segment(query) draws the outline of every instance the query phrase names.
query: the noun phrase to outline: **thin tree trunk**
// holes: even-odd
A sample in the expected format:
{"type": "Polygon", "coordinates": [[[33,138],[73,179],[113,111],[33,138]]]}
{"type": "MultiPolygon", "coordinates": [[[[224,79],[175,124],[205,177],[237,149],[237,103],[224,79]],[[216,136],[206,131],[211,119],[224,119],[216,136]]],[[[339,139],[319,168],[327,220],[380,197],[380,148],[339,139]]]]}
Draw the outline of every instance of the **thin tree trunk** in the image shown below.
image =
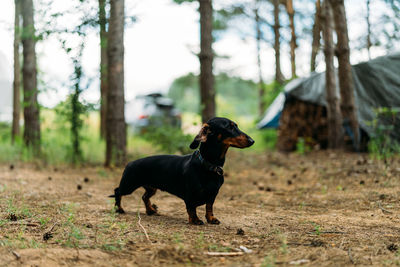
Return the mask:
{"type": "Polygon", "coordinates": [[[23,76],[24,98],[24,121],[25,125],[24,130],[24,140],[26,145],[33,148],[35,154],[40,154],[40,132],[39,109],[37,98],[38,91],[37,86],[36,54],[35,51],[35,33],[33,13],[33,4],[32,0],[23,0],[22,3],[23,31],[22,37],[23,49],[23,76]]]}
{"type": "Polygon", "coordinates": [[[334,65],[334,50],[332,28],[333,30],[333,22],[332,11],[330,5],[328,1],[324,1],[323,5],[324,23],[323,37],[324,41],[324,50],[326,66],[326,96],[328,105],[327,109],[328,119],[328,144],[329,148],[334,149],[341,147],[343,138],[342,124],[342,120],[339,99],[336,90],[336,83],[334,65]]]}
{"type": "Polygon", "coordinates": [[[280,63],[280,34],[279,30],[281,26],[280,27],[279,12],[279,0],[273,0],[274,10],[274,35],[275,41],[274,41],[275,61],[275,79],[279,84],[283,84],[283,83],[285,79],[282,73],[280,63]]]}
{"type": "Polygon", "coordinates": [[[100,65],[100,89],[101,93],[100,104],[100,134],[101,138],[105,138],[106,129],[107,113],[107,72],[107,33],[106,29],[107,21],[105,8],[106,6],[106,0],[99,0],[99,14],[100,36],[100,48],[101,52],[100,65]]]}
{"type": "Polygon", "coordinates": [[[357,109],[355,104],[354,85],[352,73],[352,69],[350,63],[350,54],[347,21],[345,11],[344,0],[329,0],[333,9],[333,11],[337,36],[337,52],[339,67],[339,78],[341,101],[341,110],[344,121],[349,123],[353,132],[355,149],[358,150],[359,142],[359,126],[357,116],[357,109]]]}
{"type": "Polygon", "coordinates": [[[20,52],[20,47],[21,37],[20,39],[21,26],[20,22],[21,6],[20,0],[15,0],[15,6],[14,41],[14,70],[13,93],[13,112],[12,129],[12,133],[11,140],[14,145],[15,138],[20,135],[20,127],[19,123],[20,119],[20,99],[21,81],[20,52]]]}
{"type": "Polygon", "coordinates": [[[200,87],[201,105],[201,109],[202,121],[205,122],[209,120],[210,118],[215,117],[215,113],[216,109],[215,104],[215,90],[214,86],[213,63],[213,53],[212,46],[213,40],[212,35],[213,19],[213,15],[212,0],[199,0],[200,6],[199,10],[200,14],[200,18],[201,38],[200,45],[201,49],[199,57],[201,70],[200,73],[200,87]]]}
{"type": "Polygon", "coordinates": [[[114,163],[115,165],[120,166],[124,164],[126,159],[126,127],[124,113],[124,29],[124,0],[110,0],[110,13],[108,37],[107,51],[108,59],[108,86],[107,102],[106,145],[106,157],[105,166],[109,166],[114,163]]]}
{"type": "Polygon", "coordinates": [[[370,49],[372,45],[371,38],[371,31],[370,14],[370,0],[367,0],[367,4],[366,2],[367,8],[366,20],[367,26],[367,38],[366,43],[367,41],[366,47],[367,45],[368,57],[370,61],[371,57],[370,49]]]}
{"type": "Polygon", "coordinates": [[[292,79],[296,77],[296,72],[295,53],[295,49],[297,48],[296,39],[295,27],[294,20],[294,14],[295,14],[293,6],[293,1],[291,0],[286,0],[286,8],[289,19],[291,31],[290,51],[291,59],[291,71],[292,79]]]}
{"type": "Polygon", "coordinates": [[[264,95],[265,94],[264,89],[264,84],[262,75],[261,56],[261,41],[262,37],[261,28],[261,23],[259,15],[258,5],[257,5],[259,0],[256,0],[256,4],[257,6],[254,11],[255,15],[255,22],[257,53],[257,62],[259,79],[258,83],[259,97],[259,115],[262,116],[265,110],[264,95]]]}
{"type": "Polygon", "coordinates": [[[320,36],[321,30],[321,7],[320,0],[316,0],[316,10],[313,28],[312,31],[313,39],[312,44],[311,63],[311,72],[314,72],[316,68],[316,57],[318,53],[320,46],[320,42],[321,34],[320,36]]]}

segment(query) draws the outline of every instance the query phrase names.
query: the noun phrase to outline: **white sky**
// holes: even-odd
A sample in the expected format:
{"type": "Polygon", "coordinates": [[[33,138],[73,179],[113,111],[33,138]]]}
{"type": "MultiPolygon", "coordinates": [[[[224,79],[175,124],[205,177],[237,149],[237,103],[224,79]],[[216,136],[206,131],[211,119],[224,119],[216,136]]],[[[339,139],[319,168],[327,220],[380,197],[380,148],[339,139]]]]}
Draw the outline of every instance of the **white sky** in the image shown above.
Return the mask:
{"type": "MultiPolygon", "coordinates": [[[[174,79],[189,72],[199,73],[199,64],[198,59],[191,51],[198,51],[199,37],[199,16],[197,11],[198,3],[177,5],[170,0],[153,0],[139,1],[125,0],[129,9],[128,13],[137,15],[139,21],[125,31],[125,87],[127,100],[133,99],[136,95],[154,91],[166,91],[174,79]]],[[[38,59],[41,78],[47,87],[54,88],[41,93],[39,98],[40,102],[46,106],[53,106],[68,94],[68,89],[65,85],[68,81],[72,71],[71,61],[54,38],[50,38],[37,44],[38,59]]],[[[255,42],[251,41],[243,42],[233,31],[226,34],[214,44],[214,48],[218,54],[229,55],[230,59],[217,59],[214,64],[216,72],[225,71],[249,79],[257,79],[255,42]]],[[[2,73],[12,80],[13,40],[14,0],[2,0],[2,6],[0,13],[0,60],[4,56],[10,69],[9,73],[2,73]]],[[[99,66],[99,37],[94,33],[87,38],[83,59],[84,70],[89,77],[95,78],[90,88],[84,92],[84,98],[91,102],[96,102],[99,98],[99,88],[97,78],[99,66]]],[[[364,0],[350,0],[346,2],[349,21],[350,39],[365,31],[365,26],[360,15],[365,10],[363,6],[364,0]]],[[[263,73],[265,81],[271,80],[274,74],[274,54],[271,47],[263,44],[262,51],[263,73]]],[[[307,75],[309,68],[310,44],[302,42],[297,52],[297,60],[298,75],[307,75]]],[[[282,68],[286,77],[290,77],[290,65],[288,48],[282,47],[282,68]]],[[[352,63],[356,63],[367,59],[366,51],[352,51],[352,63]]],[[[68,1],[55,0],[53,5],[65,6],[68,1]]],[[[373,56],[383,55],[383,51],[375,50],[373,56]]]]}

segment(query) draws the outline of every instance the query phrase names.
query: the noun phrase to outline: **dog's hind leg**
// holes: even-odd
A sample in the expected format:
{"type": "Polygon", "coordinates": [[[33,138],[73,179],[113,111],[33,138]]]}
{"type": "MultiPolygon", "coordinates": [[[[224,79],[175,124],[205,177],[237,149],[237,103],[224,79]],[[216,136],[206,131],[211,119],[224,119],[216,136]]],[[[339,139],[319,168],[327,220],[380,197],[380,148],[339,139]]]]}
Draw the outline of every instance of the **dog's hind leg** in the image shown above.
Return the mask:
{"type": "Polygon", "coordinates": [[[113,191],[115,192],[114,196],[115,200],[115,205],[117,209],[116,210],[117,213],[125,213],[125,212],[122,207],[121,204],[121,200],[122,196],[120,192],[119,188],[117,188],[113,191]]]}
{"type": "Polygon", "coordinates": [[[152,215],[157,213],[157,207],[154,203],[153,206],[150,201],[150,198],[156,193],[157,189],[149,186],[143,186],[145,189],[146,190],[142,197],[142,199],[144,202],[146,209],[146,214],[148,215],[152,215]]]}

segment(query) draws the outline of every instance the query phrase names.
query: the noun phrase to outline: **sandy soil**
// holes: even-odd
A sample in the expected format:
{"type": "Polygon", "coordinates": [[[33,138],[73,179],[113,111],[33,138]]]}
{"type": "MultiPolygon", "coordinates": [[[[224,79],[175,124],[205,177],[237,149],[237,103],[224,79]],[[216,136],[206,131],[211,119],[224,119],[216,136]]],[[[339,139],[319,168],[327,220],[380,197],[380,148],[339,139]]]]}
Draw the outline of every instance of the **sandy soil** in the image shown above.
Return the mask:
{"type": "MultiPolygon", "coordinates": [[[[214,213],[222,225],[209,225],[199,226],[189,225],[183,201],[164,192],[159,192],[151,199],[159,208],[160,216],[147,216],[141,200],[142,189],[123,199],[123,205],[128,214],[118,215],[113,212],[113,201],[107,197],[118,183],[122,169],[106,170],[100,167],[76,168],[61,167],[55,168],[42,168],[16,163],[12,170],[9,165],[0,165],[0,266],[172,266],[176,265],[223,266],[294,266],[298,265],[315,266],[374,265],[400,265],[400,211],[400,160],[395,160],[386,167],[381,163],[370,160],[366,155],[316,152],[306,155],[272,153],[254,154],[243,151],[229,151],[225,181],[216,200],[214,213]],[[237,255],[206,255],[210,252],[229,252],[237,255]],[[148,234],[148,240],[138,222],[139,216],[141,224],[148,234]]],[[[204,216],[204,207],[200,207],[197,214],[204,216]]]]}

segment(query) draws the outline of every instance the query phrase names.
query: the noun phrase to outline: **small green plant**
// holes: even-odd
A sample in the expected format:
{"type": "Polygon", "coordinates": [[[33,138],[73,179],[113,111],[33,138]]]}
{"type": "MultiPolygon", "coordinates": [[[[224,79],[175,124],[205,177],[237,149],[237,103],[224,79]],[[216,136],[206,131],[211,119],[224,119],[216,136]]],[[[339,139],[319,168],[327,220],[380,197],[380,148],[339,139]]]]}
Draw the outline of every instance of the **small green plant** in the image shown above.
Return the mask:
{"type": "Polygon", "coordinates": [[[287,254],[288,252],[287,238],[286,235],[282,234],[280,234],[279,239],[280,237],[281,247],[280,245],[280,250],[283,254],[287,254]]]}
{"type": "Polygon", "coordinates": [[[222,246],[218,244],[210,244],[208,245],[208,249],[209,251],[222,252],[229,252],[233,249],[232,248],[224,246],[222,246]]]}
{"type": "Polygon", "coordinates": [[[264,259],[261,265],[261,267],[274,267],[276,262],[275,256],[271,255],[267,255],[269,256],[264,257],[264,259]]]}
{"type": "Polygon", "coordinates": [[[327,185],[323,185],[321,188],[321,193],[323,194],[327,194],[328,188],[328,186],[327,185]]]}
{"type": "Polygon", "coordinates": [[[177,244],[179,244],[183,242],[182,235],[182,234],[178,232],[179,233],[174,233],[173,238],[173,242],[177,244]]]}
{"type": "Polygon", "coordinates": [[[314,230],[313,234],[318,235],[318,237],[321,233],[321,226],[313,222],[310,223],[314,226],[314,230]]]}
{"type": "Polygon", "coordinates": [[[200,249],[204,248],[205,245],[204,232],[200,232],[198,235],[198,237],[197,237],[195,246],[196,248],[200,248],[200,249]]]}
{"type": "Polygon", "coordinates": [[[303,155],[311,151],[311,147],[307,144],[306,140],[302,137],[299,137],[296,144],[296,151],[298,154],[303,155]]]}
{"type": "Polygon", "coordinates": [[[12,197],[7,200],[7,206],[6,211],[10,220],[17,220],[29,217],[33,216],[29,208],[23,205],[19,206],[15,205],[14,201],[15,201],[14,197],[12,197]]]}

